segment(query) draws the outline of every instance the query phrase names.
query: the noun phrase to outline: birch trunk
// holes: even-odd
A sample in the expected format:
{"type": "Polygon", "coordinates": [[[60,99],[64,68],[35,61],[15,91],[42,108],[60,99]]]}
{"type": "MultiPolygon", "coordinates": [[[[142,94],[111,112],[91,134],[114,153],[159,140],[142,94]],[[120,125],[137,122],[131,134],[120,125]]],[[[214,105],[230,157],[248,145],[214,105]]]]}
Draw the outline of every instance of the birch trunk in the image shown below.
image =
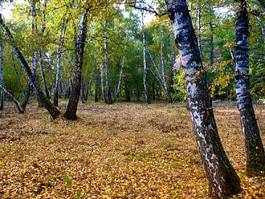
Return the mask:
{"type": "MultiPolygon", "coordinates": [[[[36,6],[37,2],[35,1],[33,1],[31,5],[32,24],[32,34],[34,37],[37,33],[37,23],[36,19],[37,15],[36,6]]],[[[35,81],[38,81],[37,67],[38,61],[38,52],[36,51],[34,51],[32,55],[32,68],[33,74],[35,81]]],[[[38,94],[37,96],[37,91],[35,90],[36,97],[38,102],[38,106],[41,107],[43,106],[40,101],[38,94]]],[[[30,88],[34,87],[32,86],[32,82],[30,82],[31,86],[30,88]]],[[[26,102],[25,104],[27,104],[26,102]]]]}
{"type": "Polygon", "coordinates": [[[105,101],[107,104],[111,104],[113,103],[111,94],[110,85],[110,74],[109,61],[108,44],[108,33],[106,29],[104,32],[104,42],[105,58],[105,75],[106,81],[105,79],[106,83],[106,92],[105,101]]]}
{"type": "Polygon", "coordinates": [[[170,101],[170,98],[167,84],[166,79],[166,70],[164,56],[164,34],[162,29],[161,31],[161,45],[160,49],[161,65],[161,78],[162,82],[166,97],[168,98],[166,99],[170,101]]]}
{"type": "Polygon", "coordinates": [[[2,87],[4,86],[3,75],[3,58],[4,54],[3,45],[2,41],[0,39],[0,87],[1,85],[0,90],[0,110],[3,110],[4,106],[4,91],[2,87]]]}
{"type": "Polygon", "coordinates": [[[36,90],[38,97],[40,100],[40,101],[48,111],[50,114],[54,119],[58,117],[60,115],[60,111],[54,106],[52,104],[49,100],[45,95],[41,89],[38,82],[32,72],[28,64],[20,50],[16,46],[14,38],[7,26],[5,24],[2,18],[2,16],[0,13],[0,23],[1,25],[4,29],[8,37],[16,55],[18,59],[19,59],[22,66],[26,72],[30,80],[30,81],[36,90]]]}
{"type": "Polygon", "coordinates": [[[109,63],[109,57],[108,40],[108,33],[106,29],[104,32],[104,42],[105,58],[105,70],[106,76],[105,74],[106,80],[106,93],[105,100],[106,104],[112,104],[112,100],[110,86],[110,77],[109,70],[110,72],[109,63]]]}
{"type": "Polygon", "coordinates": [[[203,58],[202,48],[201,33],[201,26],[202,28],[201,21],[201,3],[202,2],[198,1],[198,6],[196,12],[197,21],[198,33],[198,44],[200,52],[201,58],[203,58]]]}
{"type": "Polygon", "coordinates": [[[54,94],[54,105],[57,106],[58,106],[59,95],[60,85],[62,84],[61,81],[61,71],[62,53],[62,49],[64,42],[65,35],[67,23],[67,19],[66,21],[64,21],[61,28],[61,32],[58,47],[57,52],[57,56],[56,73],[55,87],[54,94]]]}
{"type": "Polygon", "coordinates": [[[171,64],[170,71],[169,88],[169,92],[171,103],[173,102],[174,89],[173,87],[175,82],[174,79],[174,72],[175,58],[176,56],[174,42],[174,34],[172,31],[170,34],[170,41],[171,57],[171,64]]]}
{"type": "Polygon", "coordinates": [[[147,103],[150,103],[148,94],[147,85],[147,69],[146,52],[147,48],[146,43],[146,34],[144,26],[144,14],[142,10],[142,30],[143,46],[143,78],[144,94],[144,98],[147,103]]]}
{"type": "Polygon", "coordinates": [[[124,58],[125,57],[123,57],[121,65],[121,69],[120,70],[118,82],[115,93],[115,101],[119,95],[120,91],[121,80],[122,78],[123,73],[124,61],[125,61],[124,58]]]}
{"type": "Polygon", "coordinates": [[[196,136],[197,143],[209,184],[209,192],[212,197],[217,198],[224,198],[238,193],[241,191],[240,184],[240,180],[228,159],[221,143],[216,124],[212,106],[212,102],[206,80],[206,73],[203,68],[198,43],[192,23],[188,8],[185,0],[166,0],[169,16],[173,24],[173,28],[177,45],[182,59],[182,64],[186,73],[186,90],[187,88],[189,107],[191,112],[194,132],[196,136]]]}
{"type": "Polygon", "coordinates": [[[101,92],[102,100],[105,100],[105,91],[104,76],[103,65],[100,65],[100,72],[101,86],[101,92]]]}
{"type": "MultiPolygon", "coordinates": [[[[45,92],[47,97],[50,98],[49,90],[48,87],[45,74],[45,69],[44,67],[43,54],[41,50],[39,51],[40,65],[41,71],[41,75],[44,85],[45,92]]],[[[43,0],[42,11],[42,18],[41,31],[43,37],[46,29],[46,14],[47,0],[43,0]]]]}
{"type": "Polygon", "coordinates": [[[87,19],[89,8],[86,8],[83,13],[80,22],[79,27],[79,31],[76,43],[76,58],[74,67],[73,72],[73,80],[71,92],[68,104],[64,117],[69,120],[76,120],[77,118],[76,114],[77,110],[77,108],[80,96],[81,82],[82,72],[83,60],[85,45],[87,33],[87,19]]]}
{"type": "Polygon", "coordinates": [[[245,0],[240,0],[240,9],[237,15],[235,27],[236,29],[236,37],[235,60],[235,70],[236,84],[237,104],[240,114],[242,128],[245,138],[245,145],[247,157],[246,171],[248,176],[258,175],[261,174],[265,175],[265,154],[260,134],[255,115],[249,90],[249,66],[248,39],[249,31],[247,4],[245,0]]]}

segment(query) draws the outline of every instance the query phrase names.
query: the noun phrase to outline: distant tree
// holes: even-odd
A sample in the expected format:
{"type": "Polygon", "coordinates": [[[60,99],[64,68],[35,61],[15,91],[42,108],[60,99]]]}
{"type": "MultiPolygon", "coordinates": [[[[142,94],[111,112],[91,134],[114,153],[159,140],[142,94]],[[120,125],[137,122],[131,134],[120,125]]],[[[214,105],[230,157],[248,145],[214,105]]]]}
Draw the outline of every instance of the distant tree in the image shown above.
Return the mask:
{"type": "Polygon", "coordinates": [[[209,191],[212,196],[218,198],[224,198],[238,193],[241,191],[240,184],[240,180],[226,155],[220,140],[215,120],[212,106],[212,102],[208,88],[206,77],[206,73],[203,67],[198,44],[198,41],[195,34],[186,0],[166,0],[169,16],[172,22],[174,32],[176,39],[176,44],[178,47],[182,60],[182,64],[186,73],[186,88],[188,95],[189,108],[192,114],[193,126],[197,142],[204,166],[209,183],[209,191]]]}

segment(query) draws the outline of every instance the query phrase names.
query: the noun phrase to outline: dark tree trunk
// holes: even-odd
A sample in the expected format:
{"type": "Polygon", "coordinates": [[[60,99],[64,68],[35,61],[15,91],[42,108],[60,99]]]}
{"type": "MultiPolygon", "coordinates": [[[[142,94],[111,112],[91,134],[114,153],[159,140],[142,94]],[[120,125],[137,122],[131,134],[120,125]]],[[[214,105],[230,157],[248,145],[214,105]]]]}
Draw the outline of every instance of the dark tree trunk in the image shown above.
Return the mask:
{"type": "Polygon", "coordinates": [[[188,8],[185,0],[166,0],[168,8],[169,16],[172,22],[177,45],[182,59],[182,64],[186,73],[186,87],[188,95],[189,106],[192,116],[194,131],[206,174],[209,182],[209,191],[211,196],[217,198],[224,198],[238,193],[241,191],[240,184],[240,180],[225,153],[219,137],[212,106],[212,102],[206,80],[206,73],[203,68],[198,43],[192,23],[188,8]]]}
{"type": "Polygon", "coordinates": [[[265,175],[265,154],[256,119],[249,90],[249,69],[248,62],[249,64],[248,41],[248,24],[248,14],[246,2],[245,0],[240,0],[240,9],[237,14],[236,25],[236,37],[235,60],[235,70],[236,84],[237,104],[240,114],[242,128],[245,138],[245,145],[247,157],[247,162],[246,167],[247,175],[251,176],[261,174],[265,175]]]}
{"type": "Polygon", "coordinates": [[[68,104],[64,117],[69,120],[76,120],[77,118],[76,113],[80,95],[81,83],[82,69],[84,52],[85,44],[87,33],[87,17],[89,9],[90,8],[86,8],[83,13],[80,22],[79,27],[79,31],[76,43],[76,56],[75,65],[73,71],[73,80],[71,92],[68,104]]]}
{"type": "Polygon", "coordinates": [[[34,76],[28,64],[20,50],[17,47],[15,43],[14,38],[7,26],[5,24],[2,18],[2,16],[0,13],[0,23],[1,25],[4,29],[9,39],[12,46],[17,57],[20,61],[22,66],[26,72],[35,89],[40,100],[40,101],[48,111],[50,114],[54,119],[58,117],[60,115],[60,111],[54,106],[52,104],[49,100],[45,95],[41,89],[38,82],[34,76]]]}
{"type": "Polygon", "coordinates": [[[28,105],[30,96],[33,89],[33,87],[31,83],[30,84],[29,82],[28,87],[24,92],[24,99],[21,105],[24,111],[25,109],[26,111],[26,106],[28,105]]]}
{"type": "Polygon", "coordinates": [[[0,87],[1,85],[0,90],[0,110],[3,110],[4,106],[4,91],[2,87],[4,86],[3,75],[3,58],[4,54],[2,41],[0,39],[0,87]]]}

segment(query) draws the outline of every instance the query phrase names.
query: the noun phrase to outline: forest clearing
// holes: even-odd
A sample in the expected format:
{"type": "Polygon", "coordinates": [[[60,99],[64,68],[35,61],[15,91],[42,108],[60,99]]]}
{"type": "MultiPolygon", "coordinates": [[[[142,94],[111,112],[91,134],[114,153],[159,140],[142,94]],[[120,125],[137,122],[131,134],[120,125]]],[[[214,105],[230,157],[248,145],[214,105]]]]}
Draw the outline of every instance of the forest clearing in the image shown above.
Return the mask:
{"type": "MultiPolygon", "coordinates": [[[[207,198],[207,182],[194,137],[189,113],[183,105],[154,104],[150,105],[131,103],[118,103],[111,106],[100,103],[96,104],[80,105],[79,110],[80,119],[75,122],[69,122],[63,119],[52,121],[46,112],[34,106],[29,107],[30,111],[21,116],[13,112],[14,108],[9,108],[0,114],[0,122],[5,125],[0,127],[0,198],[170,198],[207,198]]],[[[229,158],[241,179],[243,193],[233,198],[265,198],[265,177],[247,178],[245,174],[245,157],[243,137],[240,127],[240,119],[239,114],[235,106],[226,105],[215,107],[216,117],[221,138],[229,158]]],[[[258,105],[256,111],[262,137],[265,142],[265,105],[258,105]]]]}

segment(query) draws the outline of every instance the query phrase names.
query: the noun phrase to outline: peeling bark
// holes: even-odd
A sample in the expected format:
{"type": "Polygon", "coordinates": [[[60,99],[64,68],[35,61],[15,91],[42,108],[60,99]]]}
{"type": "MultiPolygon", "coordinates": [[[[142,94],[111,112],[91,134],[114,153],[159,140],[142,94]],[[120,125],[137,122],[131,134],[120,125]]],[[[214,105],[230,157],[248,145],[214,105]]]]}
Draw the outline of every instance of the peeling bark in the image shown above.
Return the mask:
{"type": "Polygon", "coordinates": [[[197,144],[200,152],[206,174],[209,184],[209,192],[212,197],[219,198],[225,198],[238,193],[241,191],[240,184],[240,180],[230,162],[223,148],[218,132],[212,107],[212,101],[207,84],[206,73],[203,68],[198,43],[192,23],[188,8],[185,0],[166,0],[169,16],[172,22],[176,41],[182,60],[182,64],[186,74],[186,87],[188,95],[189,108],[191,112],[193,123],[193,127],[196,137],[197,144]]]}
{"type": "Polygon", "coordinates": [[[236,84],[237,104],[240,114],[242,128],[245,138],[245,145],[247,157],[246,171],[248,176],[261,175],[265,175],[265,154],[261,138],[252,103],[251,96],[249,90],[249,69],[248,36],[249,32],[248,31],[249,26],[248,21],[248,17],[247,4],[245,0],[240,0],[240,8],[237,14],[236,22],[235,26],[236,30],[236,36],[235,59],[235,70],[236,84]]]}

